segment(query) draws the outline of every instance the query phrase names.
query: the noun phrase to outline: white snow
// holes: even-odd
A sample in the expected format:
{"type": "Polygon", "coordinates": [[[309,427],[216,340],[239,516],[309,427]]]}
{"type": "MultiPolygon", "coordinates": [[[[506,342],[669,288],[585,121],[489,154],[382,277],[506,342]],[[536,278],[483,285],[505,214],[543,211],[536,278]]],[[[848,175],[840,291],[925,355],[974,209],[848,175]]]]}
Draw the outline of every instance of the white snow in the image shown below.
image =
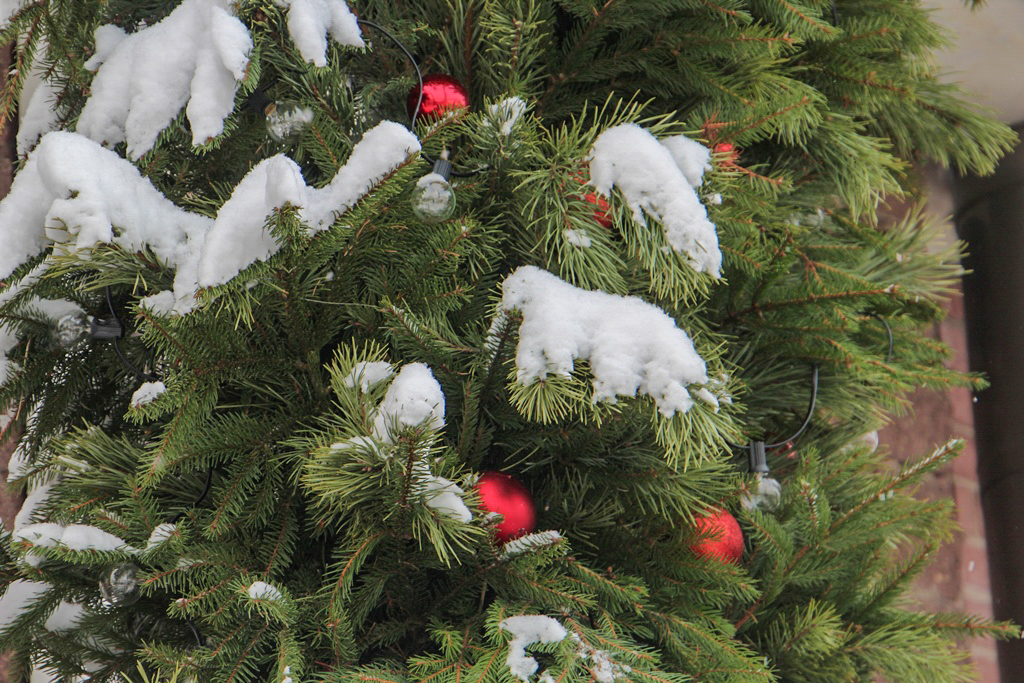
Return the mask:
{"type": "Polygon", "coordinates": [[[220,209],[216,219],[206,238],[198,265],[198,283],[203,287],[224,284],[246,267],[257,261],[265,261],[281,247],[265,226],[267,217],[275,209],[286,205],[303,206],[309,191],[302,178],[300,169],[296,163],[284,155],[276,155],[257,164],[235,188],[231,196],[220,209]]]}
{"type": "Polygon", "coordinates": [[[488,107],[488,111],[491,117],[499,127],[501,135],[506,136],[510,135],[515,124],[526,110],[527,106],[526,102],[521,98],[517,96],[513,96],[493,104],[488,107]]]}
{"type": "Polygon", "coordinates": [[[288,8],[288,26],[289,34],[304,59],[318,67],[327,66],[327,35],[332,36],[340,44],[353,47],[365,47],[356,18],[351,12],[343,0],[273,0],[278,6],[288,8]]]}
{"type": "Polygon", "coordinates": [[[563,231],[563,235],[568,243],[581,248],[587,248],[592,245],[592,241],[586,231],[568,228],[563,231]]]}
{"type": "Polygon", "coordinates": [[[472,513],[460,496],[465,492],[453,482],[445,478],[430,474],[429,470],[425,473],[420,473],[418,478],[424,490],[424,501],[427,506],[435,509],[442,516],[468,524],[472,519],[472,513]]]}
{"type": "Polygon", "coordinates": [[[144,382],[133,394],[130,401],[131,407],[136,408],[151,403],[157,399],[166,389],[165,384],[161,381],[144,382]]]}
{"type": "Polygon", "coordinates": [[[257,164],[236,187],[228,201],[222,206],[206,238],[198,268],[198,283],[204,287],[224,284],[246,267],[259,260],[265,260],[278,251],[280,245],[265,228],[266,217],[275,209],[290,204],[299,208],[300,217],[313,233],[328,229],[336,218],[347,211],[382,179],[421,149],[418,140],[407,128],[394,122],[384,121],[366,133],[353,150],[348,160],[325,188],[317,189],[308,187],[303,180],[299,166],[285,155],[276,155],[257,164]]]}
{"type": "Polygon", "coordinates": [[[720,410],[720,403],[718,397],[705,386],[694,391],[694,396],[711,405],[716,413],[720,410]]]}
{"type": "Polygon", "coordinates": [[[30,674],[29,683],[62,683],[62,679],[59,673],[52,669],[48,669],[36,664],[30,674]]]}
{"type": "Polygon", "coordinates": [[[522,266],[503,282],[503,296],[500,306],[504,311],[519,310],[523,315],[516,356],[517,378],[520,383],[528,384],[552,375],[570,376],[576,359],[588,360],[593,374],[594,401],[615,402],[617,396],[635,396],[638,392],[651,396],[664,416],[671,417],[678,411],[685,412],[694,404],[687,385],[707,383],[708,379],[704,362],[697,353],[691,340],[663,310],[636,297],[625,297],[604,292],[579,289],[534,266],[522,266]]]}
{"type": "Polygon", "coordinates": [[[16,516],[12,527],[16,531],[30,524],[32,519],[35,514],[48,499],[53,487],[57,480],[54,480],[41,483],[36,483],[30,490],[16,516]]]}
{"type": "Polygon", "coordinates": [[[26,304],[35,312],[53,321],[57,321],[67,315],[75,313],[84,313],[83,309],[76,303],[62,299],[45,299],[33,298],[26,304]]]}
{"type": "MultiPolygon", "coordinates": [[[[331,449],[341,450],[356,447],[368,447],[377,451],[379,443],[392,444],[400,432],[408,428],[421,427],[432,430],[441,429],[445,423],[445,398],[440,385],[434,377],[429,367],[422,363],[411,363],[402,367],[391,383],[375,412],[372,439],[357,436],[346,441],[332,444],[331,449]]],[[[411,474],[416,491],[422,495],[424,503],[445,517],[466,523],[472,521],[472,513],[460,496],[465,492],[451,480],[432,474],[426,461],[421,459],[414,464],[411,474]]],[[[360,363],[345,382],[350,386],[367,381],[368,374],[377,381],[383,381],[392,371],[390,363],[360,363]]]]}
{"type": "Polygon", "coordinates": [[[526,646],[537,643],[548,644],[559,642],[567,636],[567,631],[556,619],[542,615],[522,615],[507,618],[498,623],[500,628],[512,634],[512,638],[508,645],[507,665],[511,674],[525,682],[538,670],[539,663],[525,651],[526,646]]]}
{"type": "Polygon", "coordinates": [[[23,541],[37,547],[51,547],[62,546],[74,551],[112,551],[119,550],[131,552],[135,550],[121,539],[110,533],[89,525],[74,524],[66,526],[46,522],[26,525],[12,533],[12,538],[18,541],[23,541]]]}
{"type": "Polygon", "coordinates": [[[374,417],[373,436],[380,441],[387,444],[394,443],[394,438],[401,430],[421,426],[431,430],[441,429],[444,425],[445,399],[441,388],[428,366],[422,363],[411,363],[404,366],[393,380],[380,404],[374,417]]]}
{"type": "Polygon", "coordinates": [[[255,581],[249,587],[247,591],[250,598],[254,600],[280,600],[283,596],[279,589],[269,584],[262,581],[255,581]]]}
{"type": "Polygon", "coordinates": [[[0,0],[0,28],[4,27],[8,24],[11,17],[30,0],[0,0]]]}
{"type": "Polygon", "coordinates": [[[24,442],[20,442],[12,454],[8,464],[8,474],[7,481],[11,482],[15,481],[29,472],[31,465],[28,459],[28,453],[25,446],[28,445],[24,442]]]}
{"type": "Polygon", "coordinates": [[[63,533],[64,529],[62,525],[54,523],[35,523],[33,524],[27,524],[20,528],[12,532],[12,540],[26,542],[38,547],[54,547],[59,541],[63,533]]]}
{"type": "Polygon", "coordinates": [[[502,548],[502,558],[505,559],[527,552],[531,552],[540,548],[555,544],[563,538],[556,529],[528,534],[508,542],[502,548]]]}
{"type": "Polygon", "coordinates": [[[44,69],[39,65],[47,60],[44,51],[37,59],[36,64],[33,68],[33,76],[26,85],[22,93],[19,108],[18,127],[16,141],[17,152],[19,156],[27,155],[43,135],[58,128],[58,120],[54,107],[60,90],[57,84],[45,77],[44,69]]]}
{"type": "Polygon", "coordinates": [[[44,136],[14,180],[10,192],[0,203],[0,242],[5,246],[0,252],[0,279],[9,276],[14,270],[55,241],[63,243],[68,250],[84,258],[96,243],[117,244],[130,253],[148,246],[164,262],[177,270],[172,299],[178,311],[192,310],[195,290],[195,266],[204,235],[212,223],[209,218],[181,210],[160,193],[131,163],[83,136],[66,132],[53,132],[44,136]]]}
{"type": "Polygon", "coordinates": [[[165,542],[177,532],[177,526],[172,523],[161,523],[154,528],[147,542],[145,549],[150,550],[160,545],[165,542]]]}
{"type": "MultiPolygon", "coordinates": [[[[386,121],[367,133],[329,185],[321,189],[307,188],[294,161],[280,155],[262,162],[237,186],[230,200],[221,208],[216,220],[180,209],[160,193],[131,163],[79,134],[55,131],[44,136],[15,178],[10,193],[0,203],[0,280],[56,241],[83,259],[96,243],[117,244],[131,253],[149,247],[159,259],[176,271],[172,290],[145,297],[140,303],[156,313],[181,315],[193,310],[201,271],[204,287],[227,282],[243,268],[276,252],[280,245],[263,229],[267,214],[288,202],[299,206],[302,219],[314,232],[328,228],[336,215],[348,210],[380,180],[419,150],[419,142],[405,127],[386,121]]],[[[0,331],[0,352],[7,353],[16,342],[12,335],[0,331]]],[[[6,374],[6,362],[0,368],[6,374]]]]}
{"type": "Polygon", "coordinates": [[[66,631],[71,630],[77,627],[77,621],[84,615],[85,611],[84,607],[80,604],[61,601],[44,623],[44,628],[49,631],[54,632],[66,631]]]}
{"type": "Polygon", "coordinates": [[[577,656],[585,660],[590,660],[591,664],[588,668],[593,676],[597,683],[612,683],[617,679],[625,676],[633,670],[627,665],[616,663],[609,652],[596,649],[583,642],[575,632],[571,637],[578,645],[577,656]]]}
{"type": "Polygon", "coordinates": [[[85,66],[91,70],[98,70],[91,87],[91,93],[80,116],[77,129],[79,133],[108,146],[126,141],[129,158],[138,159],[153,147],[158,136],[185,106],[195,145],[200,145],[222,133],[224,120],[233,110],[235,94],[248,69],[252,40],[245,25],[232,14],[230,0],[184,0],[166,18],[131,35],[113,25],[103,25],[96,30],[96,52],[85,66]]]}
{"type": "Polygon", "coordinates": [[[361,361],[356,363],[352,371],[343,381],[343,385],[350,388],[358,386],[361,392],[366,393],[374,386],[390,377],[393,373],[392,364],[382,361],[361,361]]]}
{"type": "Polygon", "coordinates": [[[97,550],[102,551],[125,550],[132,550],[125,541],[110,533],[89,525],[73,524],[65,528],[59,542],[69,549],[76,551],[97,550]]]}
{"type": "Polygon", "coordinates": [[[17,579],[8,586],[6,591],[0,599],[0,628],[4,628],[11,624],[19,615],[42,595],[50,586],[46,583],[17,579]]]}
{"type": "Polygon", "coordinates": [[[636,222],[646,225],[648,215],[661,223],[668,244],[676,251],[686,254],[689,265],[699,272],[706,272],[715,278],[719,278],[722,259],[714,224],[708,219],[706,209],[695,192],[691,179],[699,183],[697,172],[703,165],[703,151],[676,138],[669,138],[669,145],[663,144],[652,134],[636,124],[624,124],[608,129],[599,135],[590,152],[590,182],[601,195],[610,195],[613,188],[618,188],[631,208],[636,222]]]}
{"type": "Polygon", "coordinates": [[[661,144],[668,149],[678,167],[690,185],[695,189],[699,188],[703,183],[703,177],[705,172],[712,170],[713,166],[711,160],[711,150],[703,144],[684,135],[677,135],[660,140],[661,144]]]}
{"type": "Polygon", "coordinates": [[[18,337],[9,330],[0,327],[0,384],[5,383],[12,372],[13,366],[13,362],[8,359],[7,355],[15,348],[18,343],[18,337]]]}
{"type": "Polygon", "coordinates": [[[343,451],[353,449],[359,449],[380,454],[380,448],[378,443],[372,438],[363,436],[356,436],[341,442],[336,442],[330,445],[330,451],[343,451]]]}

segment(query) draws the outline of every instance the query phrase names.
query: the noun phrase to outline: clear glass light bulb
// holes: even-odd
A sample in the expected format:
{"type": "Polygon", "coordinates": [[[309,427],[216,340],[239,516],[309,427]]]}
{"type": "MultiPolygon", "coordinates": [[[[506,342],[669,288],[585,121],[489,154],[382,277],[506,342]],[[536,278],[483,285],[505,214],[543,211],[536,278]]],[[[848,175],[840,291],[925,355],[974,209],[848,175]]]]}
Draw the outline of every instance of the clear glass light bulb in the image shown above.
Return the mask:
{"type": "Polygon", "coordinates": [[[61,348],[67,350],[72,348],[90,336],[90,318],[83,311],[76,311],[65,315],[58,319],[52,333],[54,342],[61,348]]]}
{"type": "Polygon", "coordinates": [[[782,491],[780,483],[772,477],[757,473],[753,488],[744,492],[741,501],[744,508],[748,510],[758,509],[762,512],[774,512],[780,507],[782,500],[782,491]]]}
{"type": "Polygon", "coordinates": [[[104,606],[109,607],[119,607],[134,604],[140,597],[138,573],[139,569],[134,563],[123,563],[112,568],[106,577],[98,583],[104,606]]]}
{"type": "Polygon", "coordinates": [[[296,102],[286,101],[270,104],[265,110],[267,131],[271,138],[280,143],[293,143],[300,137],[303,132],[311,126],[314,116],[312,110],[296,102]]]}
{"type": "Polygon", "coordinates": [[[450,184],[444,176],[433,171],[419,179],[413,191],[411,199],[413,212],[420,219],[427,222],[438,222],[448,219],[454,214],[455,206],[455,195],[450,184]]]}

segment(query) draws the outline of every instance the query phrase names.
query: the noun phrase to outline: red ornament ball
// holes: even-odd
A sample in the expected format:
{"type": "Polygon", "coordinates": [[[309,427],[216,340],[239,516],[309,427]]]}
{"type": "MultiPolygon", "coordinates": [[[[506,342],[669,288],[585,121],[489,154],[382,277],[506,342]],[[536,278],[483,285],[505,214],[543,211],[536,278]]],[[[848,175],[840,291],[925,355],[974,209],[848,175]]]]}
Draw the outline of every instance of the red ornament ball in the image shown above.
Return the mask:
{"type": "Polygon", "coordinates": [[[609,204],[605,197],[594,192],[582,192],[590,187],[584,177],[582,172],[577,172],[572,174],[573,179],[578,182],[581,187],[581,197],[587,203],[594,207],[592,214],[593,220],[607,230],[612,226],[612,221],[608,213],[609,208],[609,204]]]}
{"type": "Polygon", "coordinates": [[[719,155],[724,155],[723,164],[729,166],[734,165],[739,157],[739,152],[735,146],[731,143],[725,142],[724,142],[713,145],[713,152],[719,155]]]}
{"type": "Polygon", "coordinates": [[[489,512],[502,515],[503,519],[495,528],[496,537],[499,543],[505,543],[535,530],[535,510],[531,495],[523,484],[511,476],[501,472],[489,471],[481,474],[477,486],[483,508],[489,512]]]}
{"type": "MultiPolygon", "coordinates": [[[[469,107],[469,97],[466,88],[459,82],[451,76],[443,74],[436,74],[423,77],[423,95],[417,119],[421,117],[430,120],[440,119],[446,112],[459,109],[465,109],[469,107]]],[[[407,110],[411,120],[414,116],[420,92],[418,83],[410,92],[407,99],[407,110]]]]}
{"type": "Polygon", "coordinates": [[[609,205],[608,201],[602,196],[595,193],[588,193],[583,195],[583,200],[596,207],[591,215],[595,221],[604,228],[609,229],[612,225],[612,221],[608,213],[609,205]]]}
{"type": "Polygon", "coordinates": [[[738,564],[742,557],[744,545],[743,533],[735,517],[725,510],[719,510],[710,514],[696,518],[696,526],[703,538],[690,547],[700,557],[717,559],[723,562],[738,564]]]}

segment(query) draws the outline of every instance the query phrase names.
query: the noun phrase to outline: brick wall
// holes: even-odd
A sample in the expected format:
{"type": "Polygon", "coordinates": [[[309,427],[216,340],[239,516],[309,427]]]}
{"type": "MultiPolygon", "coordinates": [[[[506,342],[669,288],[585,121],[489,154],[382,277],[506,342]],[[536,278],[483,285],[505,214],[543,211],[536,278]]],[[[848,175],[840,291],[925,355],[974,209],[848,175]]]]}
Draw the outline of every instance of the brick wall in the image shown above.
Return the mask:
{"type": "MultiPolygon", "coordinates": [[[[927,611],[961,611],[992,618],[992,612],[985,533],[979,491],[971,393],[966,389],[956,388],[945,392],[921,391],[912,396],[913,412],[895,422],[880,433],[880,442],[889,448],[897,459],[920,456],[953,435],[966,440],[964,454],[944,470],[931,477],[921,486],[918,495],[927,498],[953,498],[960,530],[953,541],[940,550],[936,561],[916,582],[914,595],[927,611]]],[[[947,303],[947,318],[932,330],[933,335],[951,347],[956,353],[948,365],[963,372],[968,370],[967,338],[962,297],[958,294],[947,303]]],[[[942,221],[952,214],[952,202],[946,173],[935,169],[924,169],[923,175],[928,194],[928,211],[942,221]]],[[[977,672],[976,683],[1000,683],[995,642],[977,639],[966,644],[977,672]]],[[[956,239],[950,222],[942,240],[956,239]]]]}

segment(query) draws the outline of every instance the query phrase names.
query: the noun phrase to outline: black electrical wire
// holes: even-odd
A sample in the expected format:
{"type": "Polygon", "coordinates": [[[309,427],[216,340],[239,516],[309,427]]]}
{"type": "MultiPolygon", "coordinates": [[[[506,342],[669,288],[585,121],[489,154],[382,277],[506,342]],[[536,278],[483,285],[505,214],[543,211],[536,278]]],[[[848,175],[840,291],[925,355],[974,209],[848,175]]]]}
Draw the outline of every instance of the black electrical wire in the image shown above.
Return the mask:
{"type": "MultiPolygon", "coordinates": [[[[811,422],[816,405],[819,382],[819,369],[817,364],[812,364],[812,382],[811,393],[808,406],[804,420],[798,429],[788,437],[775,443],[768,444],[764,444],[763,448],[775,448],[786,444],[794,440],[804,433],[809,426],[811,422]]],[[[742,449],[749,448],[750,444],[741,445],[727,442],[727,445],[734,449],[742,449]]]]}
{"type": "MultiPolygon", "coordinates": [[[[212,481],[213,469],[212,467],[207,469],[205,484],[203,489],[199,495],[189,507],[194,508],[198,506],[205,498],[211,489],[212,481]]],[[[184,515],[186,511],[179,511],[171,520],[171,524],[178,522],[184,515]]]]}
{"type": "Polygon", "coordinates": [[[418,96],[416,106],[411,117],[411,126],[415,126],[415,122],[421,108],[424,91],[424,82],[422,73],[416,60],[406,46],[393,35],[381,26],[372,21],[361,19],[357,19],[358,24],[367,26],[379,32],[391,40],[403,53],[414,69],[416,74],[418,85],[418,96]]]}
{"type": "MultiPolygon", "coordinates": [[[[120,347],[119,338],[116,336],[111,338],[115,352],[122,364],[139,378],[145,381],[155,381],[157,378],[153,375],[139,370],[125,355],[120,347]]],[[[117,313],[113,302],[111,290],[109,286],[105,286],[105,293],[108,307],[113,318],[121,329],[124,330],[124,325],[117,313]]]]}
{"type": "Polygon", "coordinates": [[[888,340],[888,345],[886,358],[886,362],[890,362],[892,360],[894,347],[894,337],[892,329],[888,322],[880,315],[876,313],[868,313],[869,316],[878,320],[884,327],[886,331],[888,340]]]}
{"type": "Polygon", "coordinates": [[[188,627],[192,633],[197,643],[197,647],[201,647],[205,646],[205,638],[201,634],[193,620],[189,619],[185,622],[188,627]]]}
{"type": "Polygon", "coordinates": [[[811,423],[816,404],[819,382],[819,369],[816,363],[812,367],[812,386],[811,393],[805,419],[799,428],[791,436],[776,443],[769,444],[765,444],[765,448],[776,448],[794,440],[804,433],[811,423]]]}
{"type": "MultiPolygon", "coordinates": [[[[395,36],[378,24],[369,20],[357,19],[358,24],[367,26],[379,32],[393,42],[405,56],[414,69],[416,74],[418,86],[418,93],[416,105],[411,116],[410,127],[414,128],[421,108],[424,94],[424,81],[420,67],[409,49],[395,36]]],[[[455,177],[471,177],[488,169],[487,165],[473,170],[464,172],[453,171],[449,174],[455,177]]],[[[421,150],[421,156],[433,166],[437,161],[421,150]]]]}

